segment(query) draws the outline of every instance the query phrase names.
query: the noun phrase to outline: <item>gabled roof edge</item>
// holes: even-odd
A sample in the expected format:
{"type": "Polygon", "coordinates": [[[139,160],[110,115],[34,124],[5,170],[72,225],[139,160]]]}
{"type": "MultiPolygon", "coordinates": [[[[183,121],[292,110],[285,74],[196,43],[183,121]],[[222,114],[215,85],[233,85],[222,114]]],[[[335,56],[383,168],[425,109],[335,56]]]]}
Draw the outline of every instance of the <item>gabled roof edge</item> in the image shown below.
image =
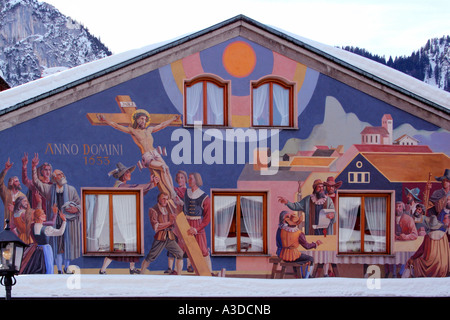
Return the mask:
{"type": "MultiPolygon", "coordinates": [[[[241,14],[223,21],[205,29],[180,37],[175,40],[171,40],[145,52],[101,70],[54,89],[1,110],[0,111],[0,116],[18,109],[22,107],[59,93],[63,91],[100,77],[115,71],[149,57],[182,44],[228,25],[241,21],[250,24],[278,37],[292,43],[297,46],[305,49],[354,72],[383,85],[445,113],[450,114],[450,110],[443,106],[395,84],[349,63],[337,57],[286,33],[270,26],[263,24],[244,15],[241,14]]],[[[380,66],[388,68],[390,67],[379,64],[380,66]]]]}
{"type": "MultiPolygon", "coordinates": [[[[393,83],[385,80],[373,74],[355,66],[320,49],[306,43],[294,37],[289,35],[285,32],[276,29],[249,18],[243,15],[237,16],[234,18],[242,17],[241,19],[281,38],[307,50],[317,54],[331,61],[355,72],[367,78],[382,84],[394,90],[431,106],[439,110],[450,114],[450,110],[441,105],[412,92],[393,83]]],[[[381,64],[379,65],[386,68],[390,68],[390,67],[381,64]]]]}
{"type": "MultiPolygon", "coordinates": [[[[104,69],[76,80],[54,89],[6,108],[0,110],[0,116],[13,111],[30,104],[34,103],[84,83],[95,79],[125,67],[149,57],[154,55],[201,36],[211,31],[216,30],[231,23],[242,20],[241,16],[236,16],[236,17],[226,20],[211,27],[193,33],[188,35],[182,36],[178,39],[164,44],[148,51],[104,69]]],[[[94,63],[97,61],[91,61],[94,63]]]]}

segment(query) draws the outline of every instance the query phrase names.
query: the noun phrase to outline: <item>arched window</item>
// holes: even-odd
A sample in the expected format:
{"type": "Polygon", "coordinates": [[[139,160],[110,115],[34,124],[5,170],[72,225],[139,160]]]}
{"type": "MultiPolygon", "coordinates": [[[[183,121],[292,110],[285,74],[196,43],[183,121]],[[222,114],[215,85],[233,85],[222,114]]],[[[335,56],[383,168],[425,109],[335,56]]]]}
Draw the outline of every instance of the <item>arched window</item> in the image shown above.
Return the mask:
{"type": "Polygon", "coordinates": [[[294,127],[294,85],[277,78],[267,78],[252,84],[252,126],[289,127],[294,127]]]}
{"type": "Polygon", "coordinates": [[[184,125],[194,125],[195,122],[200,122],[204,125],[225,126],[228,124],[228,83],[211,76],[201,76],[189,81],[186,81],[184,87],[185,92],[184,99],[184,125]]]}

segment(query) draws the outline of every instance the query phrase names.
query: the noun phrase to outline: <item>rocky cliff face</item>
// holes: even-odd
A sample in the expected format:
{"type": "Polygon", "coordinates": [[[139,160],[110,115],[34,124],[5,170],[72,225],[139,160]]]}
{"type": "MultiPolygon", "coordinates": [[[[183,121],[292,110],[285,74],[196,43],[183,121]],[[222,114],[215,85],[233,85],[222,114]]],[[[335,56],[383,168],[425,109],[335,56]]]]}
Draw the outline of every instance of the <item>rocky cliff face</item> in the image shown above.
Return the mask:
{"type": "Polygon", "coordinates": [[[90,34],[86,28],[70,18],[63,15],[51,5],[35,0],[0,0],[0,73],[11,87],[19,85],[39,78],[47,74],[89,62],[111,55],[110,50],[96,38],[90,34]]]}

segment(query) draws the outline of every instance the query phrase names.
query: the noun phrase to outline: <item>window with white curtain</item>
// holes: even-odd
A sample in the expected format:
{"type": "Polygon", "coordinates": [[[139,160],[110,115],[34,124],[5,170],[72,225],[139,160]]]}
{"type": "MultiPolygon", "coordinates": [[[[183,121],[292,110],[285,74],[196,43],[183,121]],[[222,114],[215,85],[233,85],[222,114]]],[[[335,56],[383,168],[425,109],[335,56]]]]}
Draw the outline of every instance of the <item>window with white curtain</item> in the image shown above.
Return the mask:
{"type": "Polygon", "coordinates": [[[262,126],[289,127],[293,127],[294,125],[293,113],[294,107],[293,97],[294,85],[283,81],[279,79],[273,79],[269,78],[252,84],[252,125],[257,127],[262,126]]]}
{"type": "Polygon", "coordinates": [[[213,191],[213,214],[212,218],[213,226],[213,253],[218,254],[263,254],[267,253],[267,239],[266,235],[267,213],[267,194],[264,192],[253,192],[223,191],[217,192],[213,191]]]}
{"type": "Polygon", "coordinates": [[[83,212],[83,235],[84,239],[83,252],[86,255],[112,255],[143,254],[143,247],[141,231],[142,221],[141,202],[142,196],[142,190],[138,189],[92,189],[82,188],[83,212]]]}
{"type": "Polygon", "coordinates": [[[339,253],[348,254],[388,254],[390,250],[389,247],[389,230],[391,194],[377,193],[371,193],[357,194],[340,192],[338,200],[339,202],[338,208],[339,226],[338,236],[339,242],[339,253]]]}
{"type": "Polygon", "coordinates": [[[185,82],[185,95],[184,118],[185,125],[193,125],[197,122],[201,122],[204,125],[223,126],[227,125],[228,83],[215,78],[216,77],[201,76],[201,77],[185,82]]]}

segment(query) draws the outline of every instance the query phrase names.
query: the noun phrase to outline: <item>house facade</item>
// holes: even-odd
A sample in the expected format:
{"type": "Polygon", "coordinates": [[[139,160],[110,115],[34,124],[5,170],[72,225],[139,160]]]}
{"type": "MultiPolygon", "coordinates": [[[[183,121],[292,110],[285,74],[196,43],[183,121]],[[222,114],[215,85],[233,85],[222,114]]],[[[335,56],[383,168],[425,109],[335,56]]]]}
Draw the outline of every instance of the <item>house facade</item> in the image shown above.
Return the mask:
{"type": "MultiPolygon", "coordinates": [[[[205,260],[207,273],[226,269],[228,274],[269,276],[272,268],[271,258],[287,246],[278,235],[287,213],[295,212],[303,222],[295,227],[312,247],[294,249],[313,258],[317,277],[332,271],[342,276],[363,277],[367,265],[386,266],[386,276],[392,266],[405,267],[433,230],[431,215],[439,217],[442,230],[446,229],[448,207],[439,205],[448,194],[448,176],[450,148],[449,94],[357,56],[284,33],[243,16],[238,16],[207,29],[165,44],[110,57],[1,92],[0,128],[3,189],[0,214],[14,223],[15,231],[29,244],[37,243],[36,230],[38,212],[44,212],[49,225],[60,230],[63,224],[58,212],[63,212],[66,219],[63,236],[49,237],[55,265],[54,272],[69,265],[78,266],[84,272],[98,272],[107,257],[112,260],[108,273],[126,269],[134,262],[138,268],[146,258],[152,272],[163,273],[177,256],[176,250],[153,251],[155,241],[172,240],[172,231],[185,254],[184,271],[191,261],[199,275],[205,260]],[[186,216],[188,227],[165,216],[163,207],[186,216]],[[425,205],[425,212],[418,216],[407,195],[413,189],[415,203],[425,205]],[[401,214],[406,214],[413,223],[400,223],[401,214]],[[400,215],[396,213],[396,202],[405,204],[400,215]],[[415,143],[395,143],[406,138],[415,143]],[[324,193],[315,193],[322,184],[324,193]],[[198,246],[189,243],[194,236],[198,246]],[[168,204],[160,203],[165,194],[168,204]],[[29,207],[20,206],[24,198],[29,207]]],[[[450,255],[439,257],[440,270],[449,267],[450,255]]]]}

